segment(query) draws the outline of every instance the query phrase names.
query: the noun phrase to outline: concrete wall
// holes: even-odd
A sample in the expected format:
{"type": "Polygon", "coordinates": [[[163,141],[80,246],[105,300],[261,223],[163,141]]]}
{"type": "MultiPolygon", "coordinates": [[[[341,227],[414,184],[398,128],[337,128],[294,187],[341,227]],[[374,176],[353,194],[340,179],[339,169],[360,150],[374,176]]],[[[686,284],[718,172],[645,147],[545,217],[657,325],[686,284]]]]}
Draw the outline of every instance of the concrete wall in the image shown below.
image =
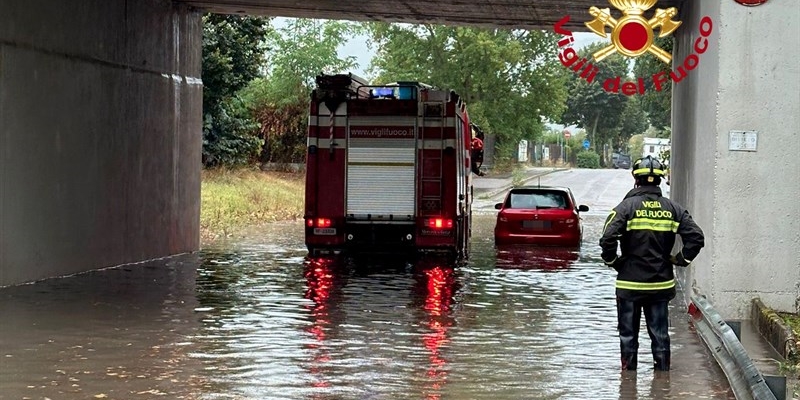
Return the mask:
{"type": "Polygon", "coordinates": [[[733,1],[687,1],[681,17],[684,22],[678,33],[675,60],[680,61],[690,52],[699,33],[697,28],[703,16],[709,16],[715,21],[710,50],[701,56],[700,66],[684,81],[675,85],[673,102],[672,189],[673,198],[687,205],[706,234],[707,246],[689,270],[682,277],[685,285],[693,285],[696,291],[709,297],[724,318],[747,318],[751,297],[759,296],[770,307],[785,311],[796,311],[800,290],[800,219],[797,215],[797,198],[800,193],[800,164],[796,161],[800,151],[800,73],[796,52],[800,29],[796,22],[800,17],[800,8],[794,0],[772,0],[760,7],[744,7],[733,1]],[[758,148],[756,152],[729,151],[729,130],[758,130],[758,148]]]}
{"type": "Polygon", "coordinates": [[[200,80],[201,60],[201,15],[165,0],[126,1],[122,0],[19,1],[0,0],[0,286],[192,251],[199,248],[199,210],[202,92],[200,80]]]}

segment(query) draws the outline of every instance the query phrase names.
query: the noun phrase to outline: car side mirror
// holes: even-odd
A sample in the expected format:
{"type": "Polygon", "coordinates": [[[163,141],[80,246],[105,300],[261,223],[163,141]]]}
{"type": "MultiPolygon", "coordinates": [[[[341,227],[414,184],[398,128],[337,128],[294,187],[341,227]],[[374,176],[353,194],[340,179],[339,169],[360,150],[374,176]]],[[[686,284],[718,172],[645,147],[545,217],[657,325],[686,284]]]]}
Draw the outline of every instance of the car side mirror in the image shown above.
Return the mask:
{"type": "Polygon", "coordinates": [[[589,211],[589,207],[585,205],[580,205],[578,208],[579,211],[582,212],[587,212],[589,211]]]}
{"type": "Polygon", "coordinates": [[[500,210],[502,209],[503,203],[496,203],[494,207],[495,209],[500,210]]]}

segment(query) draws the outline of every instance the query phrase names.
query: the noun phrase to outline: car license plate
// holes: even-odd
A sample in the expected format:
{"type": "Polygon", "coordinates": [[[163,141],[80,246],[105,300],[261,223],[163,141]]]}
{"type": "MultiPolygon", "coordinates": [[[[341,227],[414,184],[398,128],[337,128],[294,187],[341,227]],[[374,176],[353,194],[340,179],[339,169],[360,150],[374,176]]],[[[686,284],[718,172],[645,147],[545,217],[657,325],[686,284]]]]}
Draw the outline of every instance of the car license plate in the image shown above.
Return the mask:
{"type": "Polygon", "coordinates": [[[542,230],[546,230],[551,228],[551,222],[549,221],[540,221],[536,220],[538,221],[523,221],[523,228],[527,229],[542,230]]]}
{"type": "Polygon", "coordinates": [[[314,234],[317,235],[336,235],[336,228],[314,228],[314,234]]]}

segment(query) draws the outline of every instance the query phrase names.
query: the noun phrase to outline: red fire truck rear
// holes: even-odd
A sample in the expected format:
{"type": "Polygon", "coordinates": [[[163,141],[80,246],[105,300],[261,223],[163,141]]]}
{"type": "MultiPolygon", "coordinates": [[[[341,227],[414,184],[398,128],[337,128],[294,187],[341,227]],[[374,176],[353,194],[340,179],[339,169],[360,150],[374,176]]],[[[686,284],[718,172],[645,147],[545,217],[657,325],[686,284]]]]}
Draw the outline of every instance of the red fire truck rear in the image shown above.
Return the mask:
{"type": "Polygon", "coordinates": [[[453,91],[439,90],[418,82],[397,82],[389,85],[375,86],[352,74],[318,75],[310,106],[307,152],[307,169],[305,215],[306,244],[311,255],[330,254],[354,254],[378,252],[437,252],[461,259],[468,257],[471,228],[472,188],[470,162],[471,131],[464,101],[453,91]]]}

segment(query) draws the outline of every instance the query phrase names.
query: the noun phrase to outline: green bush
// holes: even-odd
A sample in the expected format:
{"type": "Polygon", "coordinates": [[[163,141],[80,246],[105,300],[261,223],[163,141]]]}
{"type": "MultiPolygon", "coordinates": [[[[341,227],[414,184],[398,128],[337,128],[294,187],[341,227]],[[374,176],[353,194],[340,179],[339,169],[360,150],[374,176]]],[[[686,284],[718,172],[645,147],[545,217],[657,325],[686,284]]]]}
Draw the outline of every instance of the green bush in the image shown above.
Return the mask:
{"type": "Polygon", "coordinates": [[[600,168],[600,159],[599,155],[593,152],[589,151],[583,151],[577,154],[577,168],[583,168],[596,169],[600,168]]]}
{"type": "Polygon", "coordinates": [[[233,166],[244,165],[254,160],[263,144],[263,140],[254,134],[258,128],[258,123],[248,116],[248,112],[236,98],[227,98],[209,110],[204,110],[202,161],[206,167],[233,166]]]}

